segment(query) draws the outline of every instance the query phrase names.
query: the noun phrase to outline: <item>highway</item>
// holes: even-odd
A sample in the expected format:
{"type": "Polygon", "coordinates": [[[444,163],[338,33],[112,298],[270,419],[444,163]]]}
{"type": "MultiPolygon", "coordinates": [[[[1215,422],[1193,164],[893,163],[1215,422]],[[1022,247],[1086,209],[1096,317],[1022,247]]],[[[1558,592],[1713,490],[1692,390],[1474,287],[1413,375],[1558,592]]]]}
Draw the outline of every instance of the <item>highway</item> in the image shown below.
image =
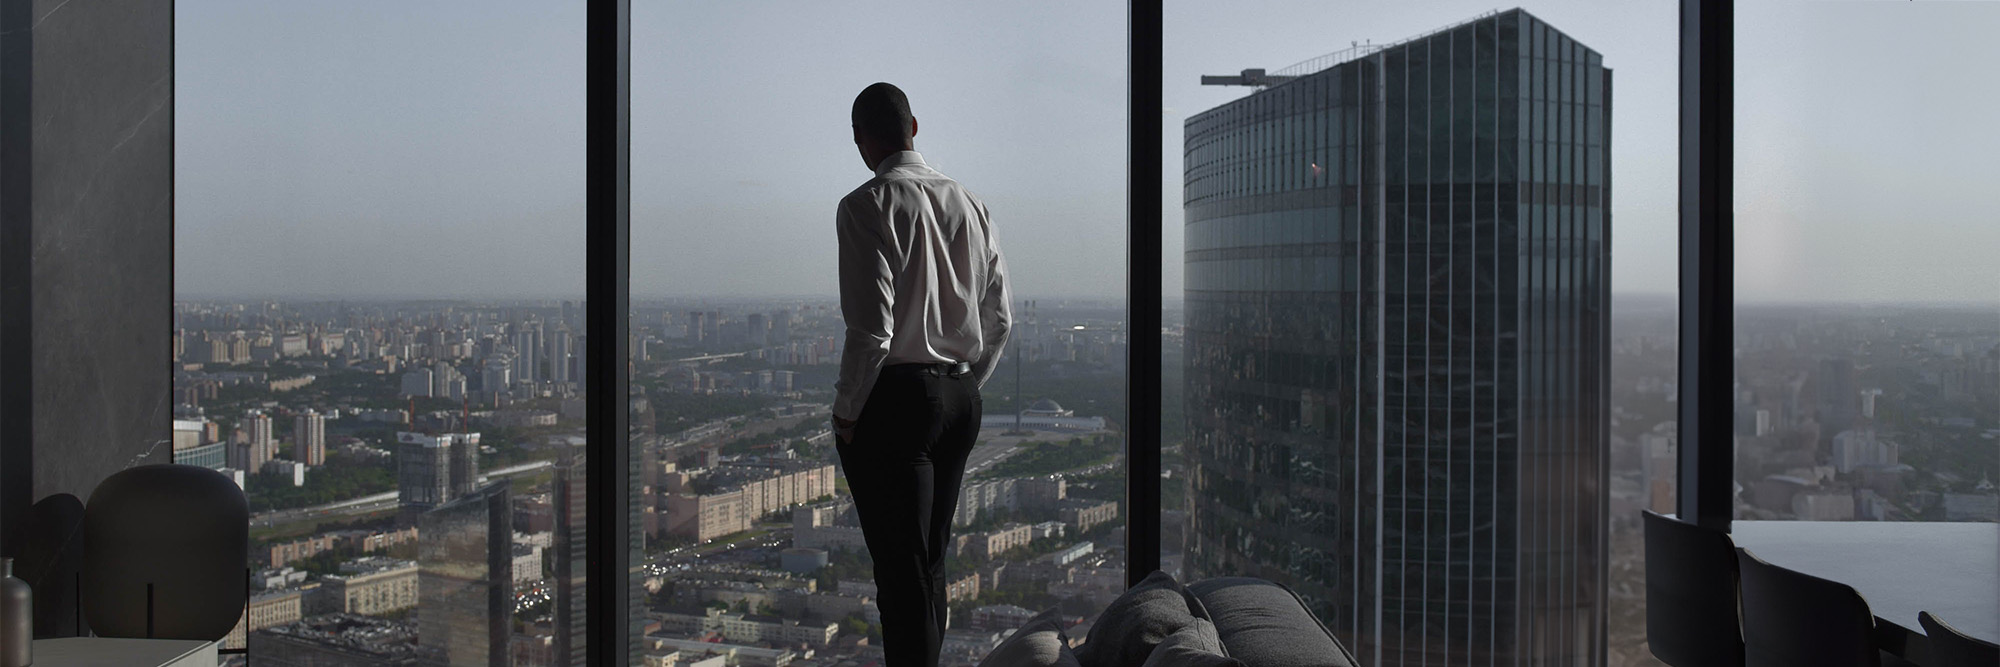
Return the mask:
{"type": "MultiPolygon", "coordinates": [[[[251,520],[251,526],[272,526],[312,518],[364,515],[395,508],[398,492],[390,491],[311,507],[272,511],[255,514],[251,520]]],[[[545,460],[516,465],[484,472],[483,477],[496,478],[537,471],[553,466],[552,462],[545,460]]]]}
{"type": "Polygon", "coordinates": [[[1001,438],[986,441],[976,446],[967,458],[966,475],[968,479],[1015,453],[1019,444],[1019,438],[1001,438]]]}

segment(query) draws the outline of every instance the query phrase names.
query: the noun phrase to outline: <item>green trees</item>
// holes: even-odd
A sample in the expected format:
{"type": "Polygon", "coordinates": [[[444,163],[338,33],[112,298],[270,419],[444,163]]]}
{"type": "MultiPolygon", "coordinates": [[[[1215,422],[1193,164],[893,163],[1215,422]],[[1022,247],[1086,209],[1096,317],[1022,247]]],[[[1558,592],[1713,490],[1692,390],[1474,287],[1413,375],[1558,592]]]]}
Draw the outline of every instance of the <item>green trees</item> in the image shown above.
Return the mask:
{"type": "Polygon", "coordinates": [[[981,478],[1002,478],[1052,474],[1109,462],[1122,451],[1122,440],[1115,435],[1099,434],[1084,438],[1071,438],[1067,443],[1039,442],[1024,443],[1022,447],[1027,450],[1004,459],[982,474],[981,478]]]}
{"type": "Polygon", "coordinates": [[[325,465],[308,470],[304,486],[293,486],[290,479],[284,475],[259,473],[246,476],[246,492],[253,512],[298,508],[322,504],[395,490],[394,472],[389,465],[365,461],[339,454],[331,454],[325,465]]]}

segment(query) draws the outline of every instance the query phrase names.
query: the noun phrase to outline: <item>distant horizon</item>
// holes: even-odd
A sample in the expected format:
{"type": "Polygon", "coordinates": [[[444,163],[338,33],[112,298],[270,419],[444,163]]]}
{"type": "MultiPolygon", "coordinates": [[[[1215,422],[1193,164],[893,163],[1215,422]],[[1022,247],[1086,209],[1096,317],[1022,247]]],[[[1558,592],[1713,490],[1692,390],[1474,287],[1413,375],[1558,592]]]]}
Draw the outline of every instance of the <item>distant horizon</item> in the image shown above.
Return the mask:
{"type": "MultiPolygon", "coordinates": [[[[373,303],[420,303],[429,302],[452,303],[560,301],[582,302],[588,299],[580,295],[417,295],[249,294],[213,294],[193,295],[177,293],[173,300],[176,305],[184,303],[264,301],[329,303],[342,302],[373,303]]],[[[1892,301],[1877,298],[1851,299],[1739,299],[1735,304],[1762,307],[1809,306],[1911,307],[1924,308],[2000,308],[2000,297],[1987,302],[1955,300],[1892,301]]],[[[635,304],[653,301],[697,301],[722,302],[838,301],[838,295],[788,294],[652,294],[631,296],[635,304]]],[[[1123,301],[1123,295],[1017,295],[1015,301],[1074,302],[1096,302],[1123,301]]],[[[1677,301],[1677,293],[1646,291],[1615,291],[1610,294],[1614,300],[1648,300],[1677,301]]],[[[1184,302],[1183,296],[1163,297],[1163,303],[1184,302]]]]}

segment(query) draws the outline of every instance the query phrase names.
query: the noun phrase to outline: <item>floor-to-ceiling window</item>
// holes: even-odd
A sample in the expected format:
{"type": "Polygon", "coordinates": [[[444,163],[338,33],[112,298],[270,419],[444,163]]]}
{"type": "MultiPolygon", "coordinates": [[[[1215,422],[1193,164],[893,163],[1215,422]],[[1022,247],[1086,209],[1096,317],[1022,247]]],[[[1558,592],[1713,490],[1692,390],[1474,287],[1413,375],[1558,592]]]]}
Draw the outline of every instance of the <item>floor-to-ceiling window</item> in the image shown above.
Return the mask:
{"type": "Polygon", "coordinates": [[[1560,2],[1494,13],[1484,6],[1410,8],[1379,3],[1263,3],[1225,8],[1170,2],[1166,16],[1166,219],[1162,549],[1186,579],[1243,573],[1291,585],[1351,649],[1369,664],[1645,664],[1639,509],[1671,510],[1674,494],[1676,20],[1670,6],[1622,5],[1615,11],[1560,2]]]}
{"type": "Polygon", "coordinates": [[[961,182],[986,203],[1012,280],[1013,335],[984,393],[984,420],[967,468],[946,563],[950,617],[943,663],[971,665],[1030,614],[1058,607],[1071,623],[1089,619],[1125,587],[1124,558],[1125,317],[1126,4],[1117,2],[960,4],[874,3],[634,4],[632,22],[631,356],[635,483],[628,510],[643,516],[644,654],[692,657],[730,649],[768,656],[876,659],[882,642],[873,571],[828,422],[846,334],[838,296],[835,212],[840,199],[873,176],[856,151],[848,113],[857,93],[878,80],[900,86],[921,126],[914,145],[928,165],[961,182]]]}
{"type": "Polygon", "coordinates": [[[1843,3],[1765,2],[1741,4],[1736,14],[1735,283],[1736,287],[1735,516],[1738,520],[1993,522],[2000,516],[2000,325],[2000,274],[1988,251],[2000,243],[1994,204],[1981,182],[2000,137],[1986,110],[2000,100],[2000,82],[1983,72],[2000,52],[1981,30],[2000,21],[2000,7],[1981,3],[1843,3]]]}
{"type": "Polygon", "coordinates": [[[325,655],[360,664],[582,665],[584,498],[583,352],[592,342],[584,324],[584,2],[253,2],[182,0],[176,6],[176,100],[174,461],[220,469],[241,483],[251,503],[253,582],[245,623],[225,644],[249,647],[252,661],[294,665],[325,655]]]}

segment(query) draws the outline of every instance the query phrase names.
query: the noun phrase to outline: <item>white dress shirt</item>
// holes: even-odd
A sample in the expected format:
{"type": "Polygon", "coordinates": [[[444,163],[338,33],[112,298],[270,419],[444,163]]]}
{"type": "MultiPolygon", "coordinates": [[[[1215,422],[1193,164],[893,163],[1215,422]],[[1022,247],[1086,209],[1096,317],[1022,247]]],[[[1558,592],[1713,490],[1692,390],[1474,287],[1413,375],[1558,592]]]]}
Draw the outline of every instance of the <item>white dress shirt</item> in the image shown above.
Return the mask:
{"type": "Polygon", "coordinates": [[[837,214],[841,306],[846,325],[846,338],[833,413],[842,419],[857,420],[883,366],[905,363],[970,362],[980,387],[988,380],[1007,340],[1011,321],[1010,294],[1005,268],[985,205],[955,181],[928,167],[916,151],[901,151],[881,161],[874,177],[842,199],[837,214]]]}

